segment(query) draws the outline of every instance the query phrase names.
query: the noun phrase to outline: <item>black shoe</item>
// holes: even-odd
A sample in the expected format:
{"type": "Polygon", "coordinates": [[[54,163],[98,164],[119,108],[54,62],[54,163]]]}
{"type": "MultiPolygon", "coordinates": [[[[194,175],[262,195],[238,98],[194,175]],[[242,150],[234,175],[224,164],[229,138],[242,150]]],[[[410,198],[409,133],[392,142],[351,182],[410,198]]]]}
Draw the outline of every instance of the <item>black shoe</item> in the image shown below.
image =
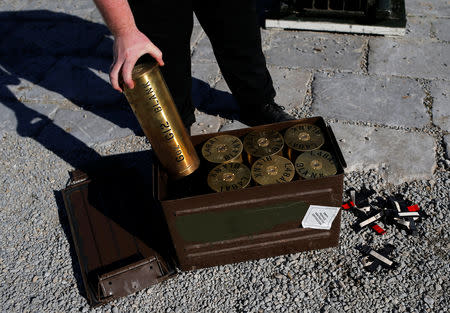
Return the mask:
{"type": "Polygon", "coordinates": [[[240,121],[245,124],[249,126],[254,126],[268,124],[276,123],[295,119],[294,117],[284,111],[286,109],[282,106],[280,106],[274,102],[272,102],[262,106],[258,109],[252,110],[254,111],[242,110],[240,116],[240,121]]]}

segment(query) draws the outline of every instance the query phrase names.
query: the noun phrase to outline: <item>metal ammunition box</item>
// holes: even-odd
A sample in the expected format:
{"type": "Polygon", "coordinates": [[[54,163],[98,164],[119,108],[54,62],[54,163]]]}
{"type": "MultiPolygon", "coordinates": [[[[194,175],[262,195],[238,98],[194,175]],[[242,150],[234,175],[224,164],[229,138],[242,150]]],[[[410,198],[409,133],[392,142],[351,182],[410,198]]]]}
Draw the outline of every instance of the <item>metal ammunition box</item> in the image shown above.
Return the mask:
{"type": "MultiPolygon", "coordinates": [[[[92,305],[98,305],[134,292],[169,278],[176,274],[176,269],[189,270],[316,249],[338,246],[340,227],[340,213],[335,219],[330,230],[305,229],[301,227],[302,218],[310,205],[341,206],[342,200],[344,169],[346,165],[332,131],[320,117],[311,118],[230,131],[221,133],[233,135],[241,138],[253,130],[272,129],[282,132],[297,123],[309,123],[320,126],[326,136],[326,144],[321,148],[335,155],[338,165],[337,175],[312,180],[296,180],[282,184],[249,187],[237,190],[218,193],[211,191],[206,184],[189,184],[199,187],[191,192],[184,181],[171,181],[167,172],[154,160],[149,162],[151,154],[146,151],[106,157],[79,171],[72,172],[71,183],[62,192],[75,249],[77,254],[87,298],[92,305]],[[176,191],[177,184],[184,188],[185,194],[176,191]]],[[[190,137],[197,150],[203,143],[217,134],[206,134],[190,137]]],[[[196,175],[190,175],[184,179],[206,181],[200,170],[196,175]]]]}
{"type": "MultiPolygon", "coordinates": [[[[312,180],[297,180],[282,184],[249,187],[224,193],[210,193],[173,197],[166,172],[159,166],[155,166],[155,197],[159,202],[165,215],[173,242],[179,267],[183,270],[188,270],[286,254],[302,251],[338,246],[340,223],[340,214],[334,221],[331,230],[317,230],[300,228],[301,221],[309,205],[319,205],[340,207],[342,201],[344,169],[346,165],[339,147],[330,128],[321,117],[316,117],[230,131],[221,133],[233,135],[241,138],[253,130],[270,129],[282,132],[293,125],[300,123],[309,123],[320,127],[326,138],[323,148],[335,155],[338,163],[338,171],[336,175],[312,180]]],[[[217,134],[205,134],[191,137],[195,147],[200,145],[217,134]]]]}

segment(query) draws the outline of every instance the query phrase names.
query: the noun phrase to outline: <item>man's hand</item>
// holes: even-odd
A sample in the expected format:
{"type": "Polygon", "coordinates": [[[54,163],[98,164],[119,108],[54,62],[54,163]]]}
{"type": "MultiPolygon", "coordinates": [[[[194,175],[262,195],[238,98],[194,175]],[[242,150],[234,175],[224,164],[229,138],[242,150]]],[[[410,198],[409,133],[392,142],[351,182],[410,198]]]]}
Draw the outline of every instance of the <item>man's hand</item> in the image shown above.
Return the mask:
{"type": "Polygon", "coordinates": [[[162,52],[142,33],[137,28],[130,7],[127,0],[94,0],[94,1],[115,39],[114,44],[114,60],[110,72],[110,80],[113,88],[121,92],[123,91],[119,85],[119,75],[121,75],[125,84],[129,88],[134,88],[134,83],[132,80],[132,69],[139,58],[145,54],[150,54],[161,66],[165,65],[162,59],[162,52]]]}
{"type": "Polygon", "coordinates": [[[147,53],[151,55],[156,60],[160,66],[164,65],[162,57],[162,52],[142,33],[136,28],[133,29],[115,37],[114,48],[114,60],[110,72],[110,80],[113,88],[121,92],[123,91],[119,85],[119,75],[121,75],[126,86],[131,89],[134,88],[134,83],[132,79],[132,70],[138,59],[143,55],[147,53]]]}

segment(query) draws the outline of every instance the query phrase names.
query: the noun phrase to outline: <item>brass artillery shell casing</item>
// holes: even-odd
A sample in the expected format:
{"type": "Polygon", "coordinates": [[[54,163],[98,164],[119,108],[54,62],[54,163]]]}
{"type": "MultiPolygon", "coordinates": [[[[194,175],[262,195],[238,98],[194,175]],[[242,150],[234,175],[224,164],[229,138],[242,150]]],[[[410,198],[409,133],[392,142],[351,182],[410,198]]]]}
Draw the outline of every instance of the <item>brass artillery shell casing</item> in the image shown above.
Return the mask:
{"type": "Polygon", "coordinates": [[[210,188],[217,192],[230,191],[244,188],[248,186],[250,182],[251,178],[250,169],[245,165],[241,163],[231,162],[218,165],[211,170],[208,175],[207,181],[210,188]]]}
{"type": "Polygon", "coordinates": [[[292,180],[295,174],[294,166],[291,161],[286,158],[276,155],[268,156],[258,159],[253,165],[251,169],[251,174],[253,179],[257,184],[261,185],[265,185],[281,183],[288,182],[292,180]]]}
{"type": "Polygon", "coordinates": [[[200,165],[200,161],[175,105],[171,95],[156,62],[137,64],[134,68],[132,74],[132,78],[135,84],[134,88],[130,89],[123,85],[124,93],[146,136],[150,142],[155,153],[162,165],[168,172],[172,178],[180,178],[188,175],[195,171],[200,165]]]}
{"type": "Polygon", "coordinates": [[[311,151],[305,152],[298,156],[295,162],[295,168],[300,177],[307,179],[321,178],[333,175],[337,173],[337,168],[336,163],[332,155],[326,151],[320,150],[311,151]]]}
{"type": "Polygon", "coordinates": [[[214,163],[224,163],[235,162],[242,163],[242,157],[243,145],[241,141],[238,137],[230,135],[219,135],[209,139],[203,144],[202,149],[202,154],[205,159],[209,162],[214,163]]]}
{"type": "Polygon", "coordinates": [[[286,130],[284,137],[285,142],[287,147],[288,147],[287,152],[288,158],[292,161],[294,161],[299,152],[310,151],[318,149],[325,143],[325,139],[320,127],[310,124],[297,124],[286,130]]]}
{"type": "Polygon", "coordinates": [[[274,155],[281,155],[284,144],[283,136],[279,132],[272,130],[265,130],[261,131],[254,131],[246,135],[243,141],[244,150],[246,151],[248,163],[252,164],[259,158],[274,155]]]}

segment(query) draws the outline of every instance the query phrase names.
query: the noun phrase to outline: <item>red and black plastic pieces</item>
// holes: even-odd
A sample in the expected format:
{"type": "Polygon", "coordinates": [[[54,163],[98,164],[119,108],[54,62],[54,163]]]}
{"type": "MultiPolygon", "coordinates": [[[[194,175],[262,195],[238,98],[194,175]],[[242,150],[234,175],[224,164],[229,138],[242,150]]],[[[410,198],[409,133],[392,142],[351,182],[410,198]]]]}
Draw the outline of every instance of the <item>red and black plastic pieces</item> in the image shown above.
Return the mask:
{"type": "Polygon", "coordinates": [[[387,269],[393,269],[398,267],[398,263],[392,260],[390,255],[394,251],[395,247],[388,243],[385,247],[380,250],[376,251],[368,246],[361,246],[358,248],[363,255],[364,255],[361,261],[365,269],[370,272],[374,272],[380,267],[387,269]]]}
{"type": "Polygon", "coordinates": [[[417,204],[412,204],[408,201],[398,197],[389,197],[386,204],[385,211],[385,217],[386,223],[390,224],[394,224],[404,229],[414,236],[418,236],[417,223],[423,218],[427,215],[421,210],[417,204]]]}
{"type": "Polygon", "coordinates": [[[418,235],[417,223],[427,216],[420,208],[417,204],[414,204],[410,201],[406,200],[400,195],[391,196],[387,198],[377,197],[375,202],[369,202],[368,198],[376,192],[363,187],[359,192],[352,190],[349,191],[351,200],[347,201],[342,205],[342,209],[350,211],[357,217],[357,221],[352,226],[355,232],[359,232],[366,228],[370,228],[380,235],[387,233],[379,223],[391,225],[396,225],[401,228],[406,230],[410,234],[414,236],[418,235]]]}
{"type": "Polygon", "coordinates": [[[342,207],[345,210],[349,210],[358,218],[357,222],[352,225],[352,228],[356,231],[354,232],[359,232],[367,227],[368,227],[375,231],[377,234],[382,235],[386,232],[376,221],[382,219],[384,215],[383,211],[376,209],[369,204],[368,198],[376,192],[363,187],[358,193],[353,189],[349,191],[351,200],[343,204],[342,207]]]}

